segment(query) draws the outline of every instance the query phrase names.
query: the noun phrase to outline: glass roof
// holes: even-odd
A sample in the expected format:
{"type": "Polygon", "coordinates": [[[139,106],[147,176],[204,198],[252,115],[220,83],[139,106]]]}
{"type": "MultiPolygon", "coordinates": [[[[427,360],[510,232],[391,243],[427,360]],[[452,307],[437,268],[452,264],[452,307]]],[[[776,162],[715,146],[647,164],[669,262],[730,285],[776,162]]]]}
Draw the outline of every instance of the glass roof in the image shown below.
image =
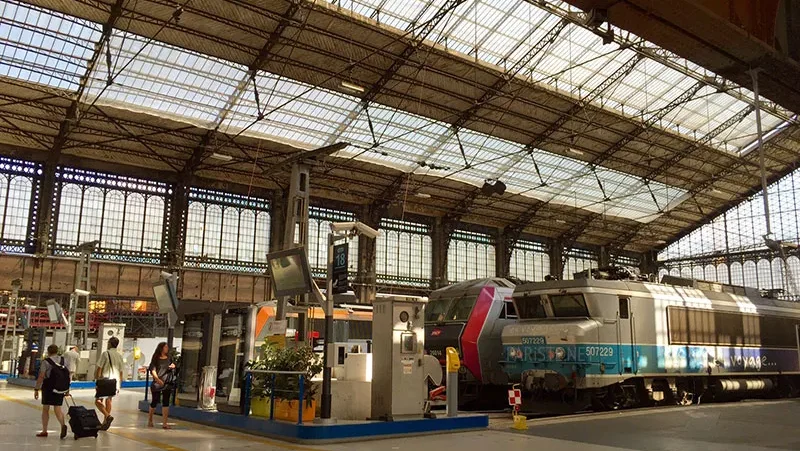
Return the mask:
{"type": "MultiPolygon", "coordinates": [[[[365,109],[360,99],[264,72],[249,81],[246,67],[115,30],[109,41],[113,84],[106,86],[109,69],[103,56],[92,72],[85,100],[182,120],[205,127],[290,143],[308,149],[338,141],[353,143],[337,156],[376,163],[404,171],[458,180],[480,187],[486,180],[503,180],[509,192],[544,201],[646,222],[682,201],[685,191],[653,181],[648,186],[639,178],[600,167],[593,169],[584,162],[538,150],[528,153],[523,145],[464,129],[457,132],[448,124],[372,103],[365,109]]],[[[75,91],[102,30],[98,24],[43,10],[10,0],[0,0],[0,55],[0,75],[75,91]]],[[[525,0],[468,0],[439,22],[428,38],[481,61],[506,67],[523,57],[561,19],[525,0]]],[[[601,37],[571,24],[518,76],[581,99],[636,55],[630,50],[603,44],[601,37]]],[[[651,59],[643,59],[620,81],[604,90],[595,103],[644,121],[695,85],[695,79],[651,59]]],[[[700,139],[749,106],[728,94],[705,86],[686,102],[667,112],[659,125],[695,139],[700,139]]],[[[436,13],[440,3],[432,0],[338,0],[340,6],[405,31],[413,29],[436,13]]],[[[711,144],[729,152],[739,152],[755,140],[755,113],[751,113],[741,121],[711,136],[711,144]]],[[[779,118],[762,112],[765,133],[781,125],[779,118]]],[[[697,72],[708,73],[682,59],[679,63],[697,72]]],[[[548,3],[567,10],[571,7],[557,0],[548,3]]]]}
{"type": "MultiPolygon", "coordinates": [[[[438,24],[428,38],[445,46],[449,49],[506,68],[523,57],[552,28],[560,21],[559,17],[532,1],[520,0],[466,0],[438,24]]],[[[579,98],[584,97],[635,55],[633,50],[621,48],[615,44],[603,44],[603,38],[577,25],[570,24],[560,34],[557,40],[531,61],[525,72],[518,75],[536,83],[545,84],[579,98]]],[[[594,103],[643,120],[647,119],[695,85],[695,79],[651,59],[642,59],[631,72],[615,85],[605,90],[594,103]]],[[[726,93],[710,94],[711,88],[704,88],[689,101],[668,114],[658,125],[694,139],[701,137],[744,108],[746,104],[726,93]]],[[[330,0],[341,7],[404,30],[413,29],[435,13],[441,2],[415,0],[401,2],[382,0],[330,0]]],[[[753,116],[729,128],[720,138],[711,140],[710,145],[735,154],[755,140],[755,121],[753,116]]],[[[711,77],[716,75],[673,54],[669,59],[693,72],[711,77]]],[[[765,133],[779,125],[782,120],[766,112],[761,112],[765,133]]],[[[569,12],[578,10],[561,0],[542,0],[547,7],[569,12]]],[[[625,36],[628,41],[646,42],[626,31],[614,28],[615,34],[625,36]]]]}

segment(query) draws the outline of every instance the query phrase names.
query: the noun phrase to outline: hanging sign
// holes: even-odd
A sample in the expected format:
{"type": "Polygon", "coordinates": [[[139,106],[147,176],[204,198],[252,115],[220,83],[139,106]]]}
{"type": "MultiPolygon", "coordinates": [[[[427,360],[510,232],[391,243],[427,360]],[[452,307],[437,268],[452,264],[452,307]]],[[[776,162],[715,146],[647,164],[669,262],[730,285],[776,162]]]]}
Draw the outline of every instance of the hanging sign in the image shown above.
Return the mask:
{"type": "Polygon", "coordinates": [[[332,275],[333,287],[333,293],[337,294],[344,293],[348,290],[348,257],[349,243],[343,243],[334,246],[332,275]]]}

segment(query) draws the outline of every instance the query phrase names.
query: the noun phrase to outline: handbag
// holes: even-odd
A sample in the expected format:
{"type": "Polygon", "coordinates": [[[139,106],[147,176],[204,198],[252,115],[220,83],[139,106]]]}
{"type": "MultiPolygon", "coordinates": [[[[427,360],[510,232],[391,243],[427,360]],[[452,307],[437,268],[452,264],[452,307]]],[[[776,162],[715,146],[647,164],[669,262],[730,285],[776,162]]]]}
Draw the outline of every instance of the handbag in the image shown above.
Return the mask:
{"type": "MultiPolygon", "coordinates": [[[[96,379],[96,398],[111,397],[117,395],[117,382],[116,378],[104,378],[96,379]]],[[[114,374],[114,367],[110,355],[107,350],[109,364],[111,367],[112,374],[114,374]]]]}

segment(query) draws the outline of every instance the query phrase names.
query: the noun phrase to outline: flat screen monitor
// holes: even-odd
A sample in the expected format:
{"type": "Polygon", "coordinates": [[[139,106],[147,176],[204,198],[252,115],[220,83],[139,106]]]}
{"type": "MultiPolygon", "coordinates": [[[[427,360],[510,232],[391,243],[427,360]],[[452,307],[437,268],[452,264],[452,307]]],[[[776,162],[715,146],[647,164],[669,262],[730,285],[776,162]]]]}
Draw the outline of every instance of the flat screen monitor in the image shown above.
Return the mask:
{"type": "Polygon", "coordinates": [[[272,278],[276,297],[300,295],[310,293],[312,290],[310,271],[304,247],[299,247],[291,249],[268,254],[267,257],[272,278]]]}
{"type": "Polygon", "coordinates": [[[61,305],[53,299],[51,299],[46,301],[47,308],[49,320],[50,323],[60,323],[62,320],[62,313],[63,313],[61,305]]]}
{"type": "Polygon", "coordinates": [[[153,291],[159,307],[159,311],[162,313],[173,313],[177,312],[178,302],[175,288],[171,282],[163,279],[162,280],[153,285],[153,291]]]}

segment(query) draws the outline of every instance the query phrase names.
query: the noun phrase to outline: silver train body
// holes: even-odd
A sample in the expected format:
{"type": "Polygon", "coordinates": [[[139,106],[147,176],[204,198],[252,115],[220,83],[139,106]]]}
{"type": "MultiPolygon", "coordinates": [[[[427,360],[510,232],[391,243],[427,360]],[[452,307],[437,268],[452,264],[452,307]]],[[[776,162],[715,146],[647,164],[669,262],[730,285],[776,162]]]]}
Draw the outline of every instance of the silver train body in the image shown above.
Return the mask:
{"type": "Polygon", "coordinates": [[[756,290],[684,279],[684,286],[621,280],[578,279],[517,285],[513,298],[520,321],[504,328],[502,335],[504,354],[502,365],[512,382],[520,383],[526,392],[537,394],[559,394],[562,401],[589,402],[597,407],[616,408],[662,401],[686,404],[706,393],[751,394],[779,389],[796,392],[800,370],[798,331],[800,304],[764,298],[756,290]]]}

